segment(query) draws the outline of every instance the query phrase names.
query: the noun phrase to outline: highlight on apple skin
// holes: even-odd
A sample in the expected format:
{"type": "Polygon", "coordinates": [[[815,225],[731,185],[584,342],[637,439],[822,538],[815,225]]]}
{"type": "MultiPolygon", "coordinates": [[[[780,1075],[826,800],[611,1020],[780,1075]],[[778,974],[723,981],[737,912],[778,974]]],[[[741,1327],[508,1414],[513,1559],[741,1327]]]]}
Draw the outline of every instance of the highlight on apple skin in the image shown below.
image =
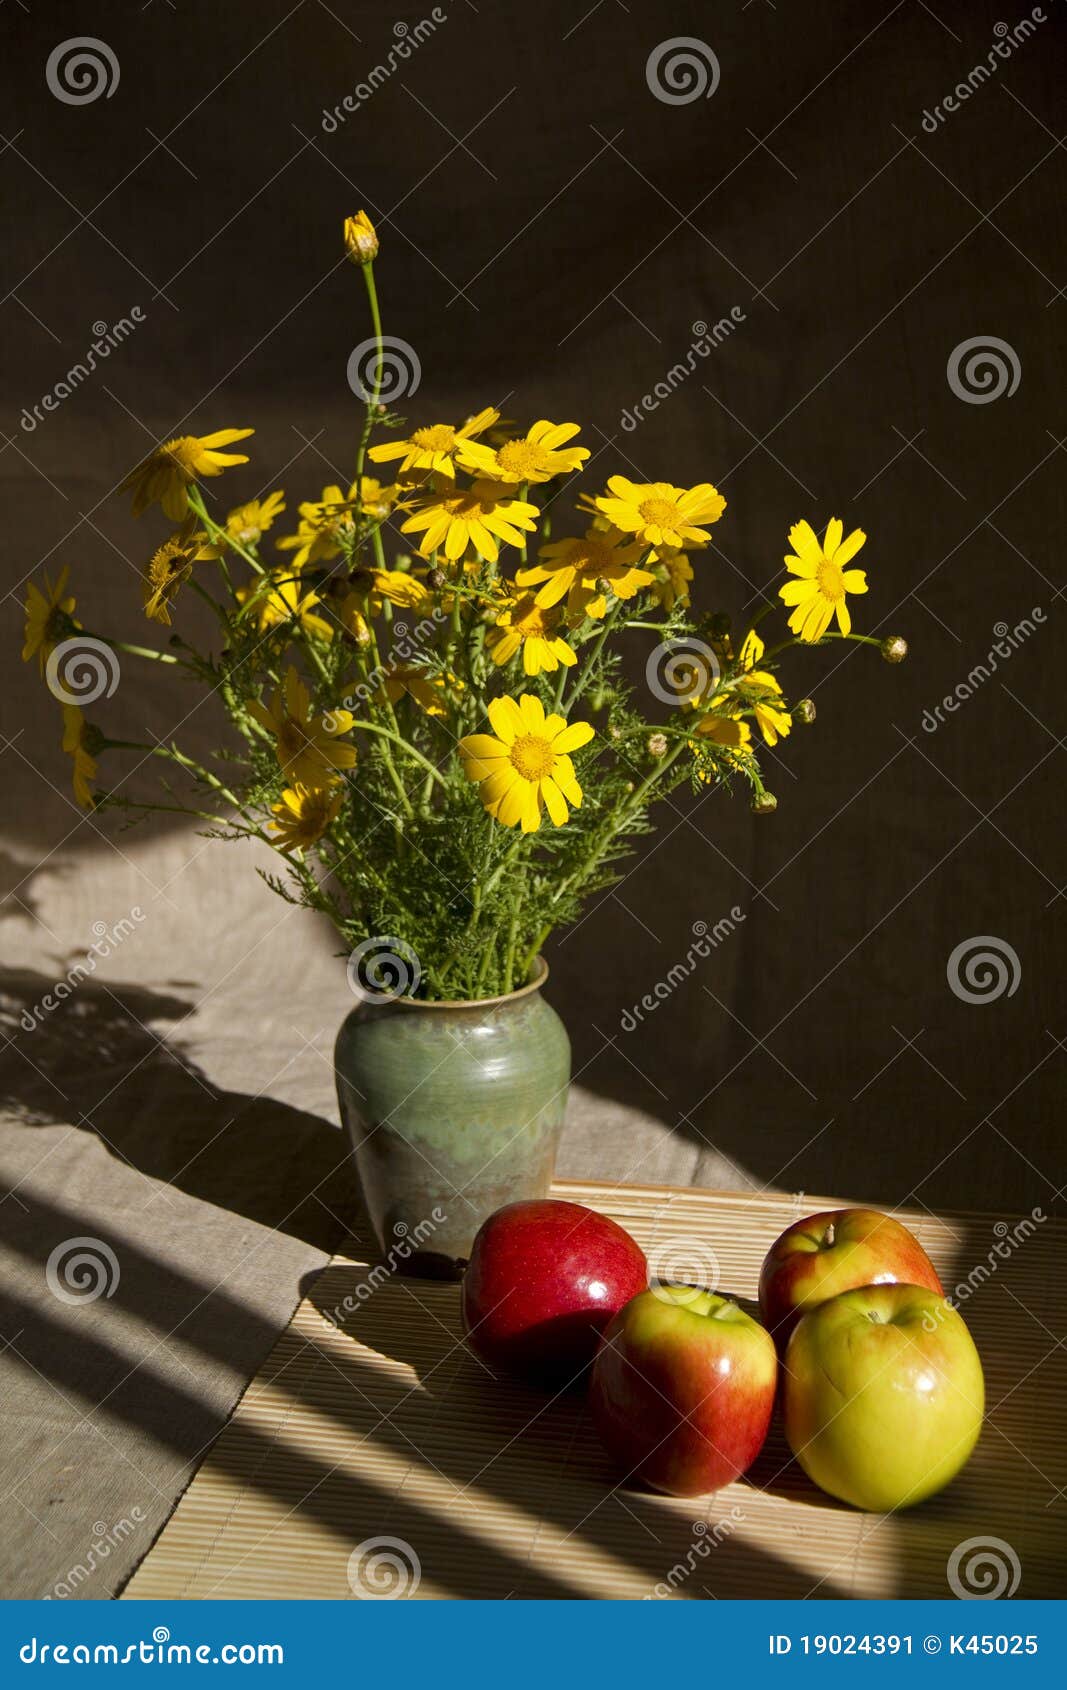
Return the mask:
{"type": "Polygon", "coordinates": [[[804,1472],[824,1491],[861,1509],[881,1513],[915,1505],[944,1488],[965,1466],[978,1440],[984,1412],[984,1377],[980,1359],[965,1322],[946,1300],[925,1287],[884,1283],[849,1290],[807,1312],[794,1330],[783,1363],[782,1418],[789,1446],[804,1472]]]}
{"type": "Polygon", "coordinates": [[[468,1345],[488,1363],[545,1389],[582,1383],[611,1316],[649,1283],[645,1253],[616,1221],[581,1204],[557,1199],[534,1199],[507,1204],[482,1223],[462,1283],[461,1314],[468,1345]]]}
{"type": "Polygon", "coordinates": [[[869,1284],[904,1283],[925,1287],[940,1296],[943,1290],[936,1271],[921,1244],[904,1224],[875,1210],[852,1208],[817,1213],[794,1223],[780,1235],[765,1258],[760,1274],[759,1299],[762,1319],[783,1354],[794,1327],[805,1312],[837,1294],[869,1284]]]}
{"type": "Polygon", "coordinates": [[[661,1285],[634,1298],[609,1324],[593,1365],[589,1406],[600,1438],[628,1480],[677,1496],[707,1495],[734,1480],[753,1463],[765,1440],[775,1399],[777,1359],[773,1341],[763,1327],[731,1300],[693,1287],[661,1285]]]}

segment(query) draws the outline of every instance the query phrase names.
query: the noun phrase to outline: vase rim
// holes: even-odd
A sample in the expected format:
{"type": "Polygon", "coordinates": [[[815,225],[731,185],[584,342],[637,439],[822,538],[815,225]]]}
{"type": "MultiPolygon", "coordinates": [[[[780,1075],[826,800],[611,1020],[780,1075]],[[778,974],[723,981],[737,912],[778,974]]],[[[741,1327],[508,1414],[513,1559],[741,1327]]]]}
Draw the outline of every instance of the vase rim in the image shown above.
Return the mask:
{"type": "Polygon", "coordinates": [[[439,1010],[480,1010],[514,1002],[541,989],[549,977],[549,966],[543,956],[538,956],[534,962],[535,973],[533,978],[509,993],[472,1000],[431,1000],[396,996],[388,1000],[396,1005],[407,1009],[428,1011],[439,1010]]]}

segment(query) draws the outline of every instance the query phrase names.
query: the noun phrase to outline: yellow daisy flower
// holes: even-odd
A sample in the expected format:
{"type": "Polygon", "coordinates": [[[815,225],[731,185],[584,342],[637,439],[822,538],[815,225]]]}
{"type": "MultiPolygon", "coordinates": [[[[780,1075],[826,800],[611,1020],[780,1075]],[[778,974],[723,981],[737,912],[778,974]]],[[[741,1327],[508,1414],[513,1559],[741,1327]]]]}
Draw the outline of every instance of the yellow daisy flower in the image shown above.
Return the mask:
{"type": "Polygon", "coordinates": [[[417,608],[431,596],[423,583],[406,571],[388,570],[375,570],[370,573],[369,603],[371,614],[379,614],[383,600],[387,600],[398,608],[417,608]]]}
{"type": "Polygon", "coordinates": [[[495,563],[499,555],[499,541],[519,547],[523,545],[522,533],[536,529],[537,506],[512,498],[513,489],[505,484],[478,480],[468,489],[433,495],[425,506],[403,522],[401,532],[422,533],[418,549],[426,558],[441,549],[449,560],[459,560],[471,546],[486,561],[495,563]]]}
{"type": "Polygon", "coordinates": [[[747,632],[739,653],[739,660],[743,668],[748,669],[753,668],[761,659],[765,650],[765,643],[754,627],[747,632]]]}
{"type": "Polygon", "coordinates": [[[868,592],[865,571],[845,567],[865,543],[866,535],[860,528],[843,538],[843,523],[835,517],[828,524],[822,545],[806,520],[791,527],[788,540],[794,552],[785,557],[786,568],[800,579],[786,582],[778,592],[785,605],[796,607],[789,619],[789,627],[801,640],[810,643],[822,638],[835,614],[841,633],[847,635],[851,629],[851,617],[846,601],[846,593],[861,594],[868,592]]]}
{"type": "Polygon", "coordinates": [[[84,717],[81,708],[75,705],[62,704],[63,728],[62,749],[73,756],[72,784],[76,800],[81,807],[88,809],[95,808],[91,783],[96,778],[97,764],[84,745],[85,729],[84,717]]]}
{"type": "Polygon", "coordinates": [[[327,830],[339,813],[343,796],[342,788],[338,785],[310,788],[297,784],[283,792],[280,801],[272,805],[272,813],[276,820],[268,825],[278,837],[275,841],[279,849],[287,852],[296,849],[303,850],[314,844],[327,830]]]}
{"type": "MultiPolygon", "coordinates": [[[[276,490],[261,500],[254,500],[230,510],[223,525],[225,531],[237,544],[247,548],[255,548],[265,532],[269,530],[275,520],[286,508],[283,490],[276,490]]],[[[203,544],[199,555],[204,558],[218,558],[226,548],[221,541],[216,544],[203,544]]]]}
{"type": "MultiPolygon", "coordinates": [[[[738,717],[710,712],[700,720],[695,729],[695,734],[728,751],[728,761],[739,768],[743,765],[743,754],[751,752],[751,730],[748,723],[738,717]]],[[[712,777],[701,774],[700,778],[708,782],[712,777]]]]}
{"type": "Polygon", "coordinates": [[[253,700],[246,707],[256,721],[275,738],[276,755],[280,766],[291,782],[310,788],[319,788],[331,784],[339,771],[353,767],[358,759],[355,747],[336,743],[338,736],[350,731],[356,720],[350,711],[335,708],[328,716],[314,716],[308,688],[291,665],[287,670],[282,687],[276,689],[269,707],[253,700]]]}
{"type": "Polygon", "coordinates": [[[186,436],[176,437],[157,447],[122,483],[122,489],[133,492],[133,515],[138,516],[150,505],[157,502],[172,521],[181,521],[188,511],[187,487],[195,480],[216,477],[227,467],[248,462],[246,455],[223,452],[218,449],[248,437],[255,431],[250,429],[224,429],[204,437],[186,436]]]}
{"type": "Polygon", "coordinates": [[[597,586],[598,581],[606,580],[617,598],[628,599],[655,580],[650,572],[634,567],[644,550],[640,544],[630,542],[614,527],[593,525],[582,538],[572,537],[551,542],[539,549],[539,564],[517,570],[516,581],[522,587],[539,586],[535,602],[542,608],[549,608],[567,596],[570,616],[601,618],[605,611],[605,601],[597,586]]]}
{"type": "Polygon", "coordinates": [[[463,682],[452,673],[431,675],[416,665],[394,663],[387,668],[383,676],[382,695],[395,705],[406,693],[428,715],[436,719],[447,717],[451,693],[463,691],[463,682]]]}
{"type": "Polygon", "coordinates": [[[698,524],[718,521],[726,507],[726,501],[711,484],[701,484],[690,489],[682,489],[667,483],[636,484],[621,476],[613,476],[608,483],[609,494],[596,499],[597,508],[621,530],[635,534],[645,545],[682,547],[688,544],[705,542],[710,538],[707,530],[698,524]]]}
{"type": "Polygon", "coordinates": [[[564,448],[564,443],[579,433],[580,425],[574,423],[554,424],[542,419],[532,426],[525,437],[513,438],[495,449],[476,441],[467,441],[459,448],[458,459],[461,466],[477,474],[518,485],[544,483],[558,476],[579,470],[590,455],[589,449],[581,447],[564,448]]]}
{"type": "Polygon", "coordinates": [[[265,582],[238,589],[236,596],[242,606],[252,599],[255,608],[257,629],[262,633],[285,624],[297,625],[318,638],[329,642],[333,637],[333,628],[324,618],[314,613],[314,607],[322,602],[318,594],[311,590],[302,591],[298,583],[286,568],[271,575],[269,591],[265,582]]]}
{"type": "Polygon", "coordinates": [[[360,501],[363,512],[372,521],[376,523],[384,522],[400,502],[401,489],[397,483],[387,484],[379,481],[374,477],[363,476],[360,481],[360,501]]]}
{"type": "Polygon", "coordinates": [[[25,622],[22,660],[29,661],[36,653],[42,675],[48,657],[67,629],[67,619],[72,617],[76,601],[73,595],[65,595],[70,568],[64,565],[54,585],[45,571],[43,575],[44,591],[33,583],[28,583],[25,607],[25,622]]]}
{"type": "Polygon", "coordinates": [[[488,407],[469,419],[459,428],[446,424],[437,424],[415,430],[410,437],[397,441],[384,442],[371,448],[368,455],[374,463],[383,463],[401,459],[397,473],[402,477],[411,476],[421,478],[434,472],[455,480],[457,456],[464,443],[483,433],[499,420],[499,411],[488,407]]]}
{"type": "Polygon", "coordinates": [[[309,563],[331,560],[340,554],[343,540],[354,527],[353,510],[358,486],[354,482],[346,495],[338,485],[332,484],[323,487],[321,501],[303,501],[299,506],[298,533],[282,537],[276,542],[278,549],[293,552],[292,567],[298,572],[309,563]]]}
{"type": "Polygon", "coordinates": [[[508,696],[492,699],[488,708],[493,734],[473,734],[460,739],[459,750],[467,779],[480,785],[480,797],[488,813],[505,826],[520,824],[524,833],[539,830],[543,808],[557,827],[569,821],[569,805],[579,807],[583,798],[569,754],[594,738],[593,725],[582,721],[569,724],[556,713],[547,716],[538,697],[524,693],[518,702],[508,696]]]}
{"type": "Polygon", "coordinates": [[[686,604],[690,601],[689,583],[694,579],[694,573],[687,554],[678,548],[665,547],[657,551],[657,571],[652,590],[660,606],[669,613],[677,603],[686,604]]]}
{"type": "Polygon", "coordinates": [[[187,533],[179,533],[172,536],[154,553],[146,566],[142,581],[145,616],[166,626],[171,626],[170,608],[183,584],[191,576],[193,563],[201,554],[201,536],[187,533]]]}
{"type": "Polygon", "coordinates": [[[531,676],[544,672],[555,672],[560,666],[571,667],[577,663],[576,652],[558,632],[563,613],[559,608],[545,610],[539,606],[532,594],[509,604],[497,618],[497,626],[486,635],[486,644],[496,665],[505,665],[521,647],[524,672],[531,676]]]}
{"type": "Polygon", "coordinates": [[[771,671],[751,670],[746,676],[746,681],[751,685],[758,686],[766,696],[751,700],[756,721],[766,744],[772,746],[791,732],[792,716],[785,706],[781,686],[771,671]]]}

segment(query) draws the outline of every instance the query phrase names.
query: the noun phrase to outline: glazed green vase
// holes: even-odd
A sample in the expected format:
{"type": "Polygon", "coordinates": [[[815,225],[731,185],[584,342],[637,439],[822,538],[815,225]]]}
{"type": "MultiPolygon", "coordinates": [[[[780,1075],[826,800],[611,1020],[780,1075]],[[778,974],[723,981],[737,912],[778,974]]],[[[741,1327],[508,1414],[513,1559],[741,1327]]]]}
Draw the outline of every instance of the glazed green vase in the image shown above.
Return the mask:
{"type": "Polygon", "coordinates": [[[507,996],[470,1002],[435,1002],[390,996],[362,1002],[347,1016],[336,1039],[335,1064],[342,1122],[351,1138],[362,1197],[384,1257],[396,1271],[442,1277],[460,1273],[482,1221],[507,1202],[547,1195],[552,1180],[570,1076],[570,1043],[562,1022],[541,994],[549,969],[540,958],[532,982],[507,996]]]}

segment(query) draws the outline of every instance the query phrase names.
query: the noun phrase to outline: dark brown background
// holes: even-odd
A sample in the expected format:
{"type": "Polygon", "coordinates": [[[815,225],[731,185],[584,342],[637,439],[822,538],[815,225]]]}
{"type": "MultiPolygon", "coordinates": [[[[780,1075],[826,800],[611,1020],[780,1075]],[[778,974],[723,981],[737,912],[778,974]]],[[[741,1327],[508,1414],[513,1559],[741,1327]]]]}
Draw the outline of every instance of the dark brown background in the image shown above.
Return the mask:
{"type": "MultiPolygon", "coordinates": [[[[511,415],[581,420],[597,473],[716,481],[730,500],[712,552],[698,561],[698,601],[739,611],[780,573],[787,526],[801,516],[864,525],[871,594],[857,609],[858,626],[907,636],[913,655],[901,670],[851,647],[816,652],[787,673],[818,701],[819,722],[768,759],[778,816],[757,823],[739,802],[679,800],[623,886],[553,950],[556,1000],[572,1027],[584,1084],[641,1105],[758,1180],[934,1201],[1047,1202],[1061,1181],[1058,1121],[1064,1065],[1057,942],[1063,914],[1061,590],[1064,252],[1063,7],[1048,0],[1049,21],[933,136],[920,120],[991,48],[995,24],[1020,10],[981,3],[640,5],[453,0],[446,20],[365,107],[329,135],[320,120],[394,43],[395,8],[373,3],[177,4],[21,7],[12,0],[0,21],[5,36],[5,246],[7,575],[14,587],[40,557],[76,565],[85,611],[141,627],[132,578],[159,526],[136,527],[111,489],[153,435],[255,422],[254,465],[225,484],[235,497],[284,481],[292,504],[350,466],[357,412],[344,378],[347,353],[366,331],[357,279],[338,259],[339,218],[364,204],[380,222],[385,327],[416,347],[425,374],[412,414],[425,421],[497,402],[511,415]],[[684,955],[694,918],[714,922],[740,900],[748,915],[742,931],[641,1031],[605,1048],[622,1012],[684,955]],[[122,62],[115,96],[79,108],[58,103],[45,88],[41,64],[52,42],[80,31],[107,36],[122,62]],[[108,366],[30,436],[17,419],[87,344],[93,319],[114,320],[136,303],[149,318],[108,366]],[[644,64],[658,41],[689,34],[712,44],[722,69],[715,97],[671,107],[649,94],[644,64]],[[963,403],[948,387],[945,363],[957,343],[982,333],[1008,340],[1022,365],[1018,392],[988,405],[963,403]],[[945,964],[957,942],[982,933],[1012,945],[1022,966],[1015,996],[971,1006],[949,992],[945,964]],[[715,321],[737,305],[746,321],[671,399],[631,434],[618,418],[689,349],[695,320],[715,321]],[[1046,626],[935,735],[921,719],[990,650],[995,622],[1011,623],[1043,606],[1046,626]]],[[[23,841],[44,852],[69,819],[26,761],[8,757],[5,813],[23,841]]],[[[64,766],[31,679],[11,662],[20,613],[8,599],[9,729],[58,782],[64,766]]],[[[122,688],[111,720],[143,717],[146,705],[122,688]]],[[[72,845],[100,851],[108,823],[82,826],[72,845]]],[[[147,710],[153,732],[170,725],[157,692],[147,710]]],[[[191,728],[208,745],[217,730],[202,711],[191,728]]]]}
{"type": "MultiPolygon", "coordinates": [[[[386,329],[414,346],[424,368],[413,419],[457,418],[488,402],[521,419],[580,420],[596,474],[717,482],[730,506],[698,568],[697,603],[738,613],[781,578],[787,528],[801,516],[863,525],[871,593],[855,607],[859,627],[906,635],[912,658],[893,670],[865,649],[827,647],[786,673],[818,702],[818,722],[766,759],[779,813],[764,821],[716,794],[666,810],[622,885],[552,946],[552,998],[571,1028],[577,1076],[562,1164],[572,1176],[759,1187],[1001,1212],[1062,1207],[1063,647],[1064,419],[1064,5],[1045,0],[1049,20],[932,136],[921,123],[1024,11],[981,0],[724,0],[717,4],[463,0],[367,105],[330,135],[320,122],[421,17],[371,0],[153,0],[106,4],[3,4],[3,443],[4,590],[2,1090],[4,1294],[0,1310],[5,1435],[0,1572],[6,1594],[44,1595],[83,1555],[93,1526],[141,1511],[145,1523],[82,1595],[118,1589],[351,1217],[352,1190],[333,1104],[330,1041],[349,1002],[330,932],[270,898],[244,853],[165,824],[130,832],[72,810],[56,706],[18,657],[25,577],[70,563],[85,624],[143,640],[138,573],[166,531],[156,512],[135,525],[116,484],[157,438],[254,422],[253,463],[219,487],[225,504],[284,483],[291,505],[350,473],[358,418],[345,361],[367,330],[358,278],[338,256],[341,217],[364,204],[380,224],[386,329]],[[107,1241],[123,1267],[117,1295],[71,1311],[48,1294],[43,1266],[54,1247],[81,1233],[107,1241]],[[70,107],[48,93],[43,67],[55,44],[81,34],[105,38],[122,67],[113,96],[70,107]],[[722,67],[715,96],[674,107],[652,97],[644,67],[659,42],[700,37],[722,67]],[[1015,952],[1021,973],[1016,992],[971,1005],[951,993],[945,967],[956,945],[980,934],[1015,952]],[[31,434],[18,421],[86,350],[95,321],[115,322],[137,304],[148,319],[96,374],[31,434]],[[94,980],[30,1035],[18,1018],[135,902],[147,918],[94,980]],[[946,379],[952,350],[976,335],[1008,341],[1022,372],[1016,393],[966,404],[946,379]],[[745,922],[636,1033],[619,1020],[687,952],[695,920],[713,925],[737,904],[745,922]],[[653,416],[626,433],[619,417],[688,353],[694,330],[739,308],[744,323],[653,416]],[[922,719],[1035,606],[1046,622],[935,734],[922,719]]],[[[104,717],[112,730],[215,746],[220,721],[184,689],[152,687],[130,662],[104,717]]],[[[142,790],[144,773],[110,760],[102,772],[142,790]]]]}

